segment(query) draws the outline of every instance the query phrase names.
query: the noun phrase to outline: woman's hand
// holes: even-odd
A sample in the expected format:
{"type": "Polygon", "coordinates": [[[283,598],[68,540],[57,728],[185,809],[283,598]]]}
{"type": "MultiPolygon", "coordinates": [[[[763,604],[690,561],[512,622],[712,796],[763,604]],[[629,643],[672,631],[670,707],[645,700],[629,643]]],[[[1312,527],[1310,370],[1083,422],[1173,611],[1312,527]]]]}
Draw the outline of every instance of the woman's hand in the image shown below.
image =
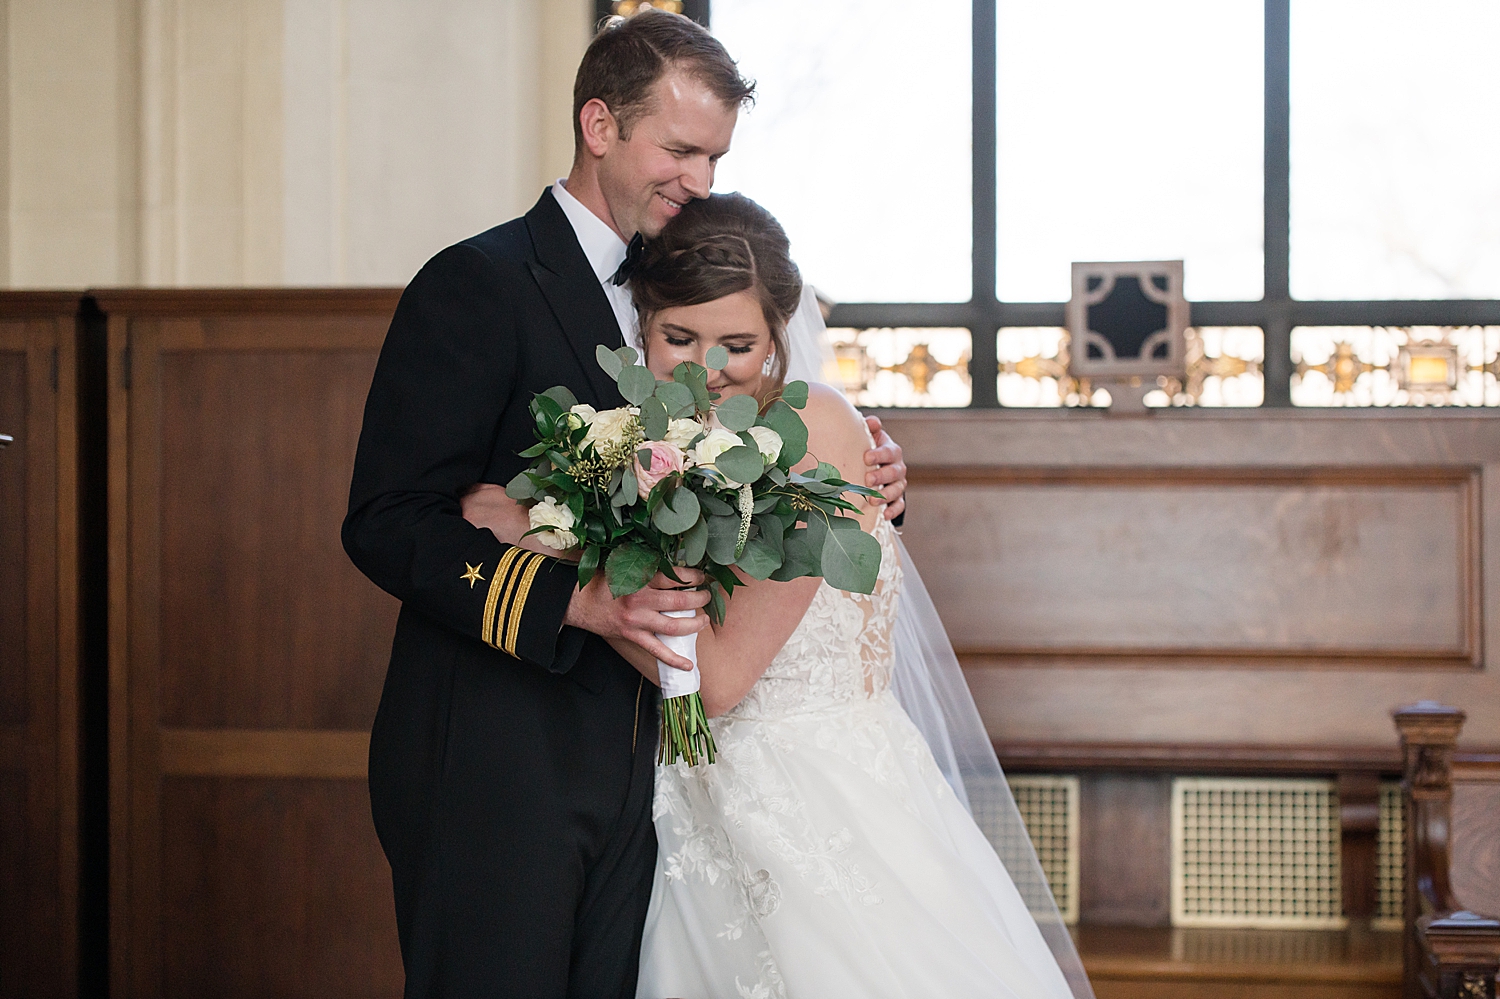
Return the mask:
{"type": "Polygon", "coordinates": [[[488,483],[478,483],[460,498],[463,517],[475,526],[489,529],[499,541],[550,556],[561,558],[577,557],[576,553],[562,553],[541,543],[537,536],[523,537],[531,527],[526,508],[507,496],[502,486],[488,483]]]}

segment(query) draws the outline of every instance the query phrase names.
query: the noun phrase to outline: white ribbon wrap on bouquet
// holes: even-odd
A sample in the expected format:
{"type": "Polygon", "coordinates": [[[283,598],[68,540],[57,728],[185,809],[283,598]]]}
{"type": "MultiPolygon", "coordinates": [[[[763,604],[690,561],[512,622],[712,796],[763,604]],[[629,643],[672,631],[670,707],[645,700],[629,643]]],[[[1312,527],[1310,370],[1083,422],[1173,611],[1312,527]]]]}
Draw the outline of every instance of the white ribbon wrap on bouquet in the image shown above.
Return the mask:
{"type": "MultiPolygon", "coordinates": [[[[694,663],[692,671],[685,671],[657,660],[661,691],[663,699],[685,696],[700,690],[701,675],[697,665],[696,651],[697,633],[685,636],[670,636],[657,633],[656,637],[669,649],[694,663]]],[[[670,610],[662,612],[664,616],[687,619],[696,616],[695,610],[670,610]]]]}

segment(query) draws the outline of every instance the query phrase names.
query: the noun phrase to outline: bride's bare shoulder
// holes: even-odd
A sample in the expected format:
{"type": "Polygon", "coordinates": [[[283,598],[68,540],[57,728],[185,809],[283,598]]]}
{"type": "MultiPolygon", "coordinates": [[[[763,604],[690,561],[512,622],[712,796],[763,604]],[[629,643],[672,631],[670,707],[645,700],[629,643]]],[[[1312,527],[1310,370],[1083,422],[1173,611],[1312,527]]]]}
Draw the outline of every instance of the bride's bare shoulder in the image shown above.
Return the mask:
{"type": "Polygon", "coordinates": [[[833,387],[820,383],[809,384],[808,401],[802,412],[804,422],[809,430],[809,450],[833,462],[846,472],[852,470],[844,467],[850,458],[857,456],[862,467],[864,451],[872,446],[868,429],[863,418],[842,393],[833,387]]]}
{"type": "Polygon", "coordinates": [[[864,441],[869,435],[863,418],[841,391],[822,383],[810,383],[807,404],[801,413],[812,437],[825,439],[830,443],[843,443],[848,440],[864,441]]]}

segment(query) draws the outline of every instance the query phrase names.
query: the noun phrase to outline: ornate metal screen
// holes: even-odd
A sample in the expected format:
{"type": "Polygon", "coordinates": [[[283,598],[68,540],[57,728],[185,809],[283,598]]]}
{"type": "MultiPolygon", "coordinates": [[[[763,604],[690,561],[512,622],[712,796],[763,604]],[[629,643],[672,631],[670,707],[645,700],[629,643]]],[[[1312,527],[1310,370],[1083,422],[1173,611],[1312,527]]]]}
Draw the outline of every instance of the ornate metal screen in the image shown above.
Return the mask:
{"type": "Polygon", "coordinates": [[[1380,785],[1377,860],[1377,909],[1373,927],[1383,929],[1401,929],[1403,913],[1404,853],[1404,810],[1400,782],[1392,781],[1380,785]]]}
{"type": "MultiPolygon", "coordinates": [[[[1186,342],[1187,379],[1158,377],[1156,389],[1145,396],[1147,406],[1259,406],[1264,397],[1264,337],[1259,327],[1189,327],[1186,342]]],[[[1024,408],[1108,406],[1108,389],[1097,387],[1087,378],[1075,378],[1070,371],[1069,333],[1063,327],[1011,327],[1000,330],[997,336],[998,375],[997,394],[1002,406],[1024,408]]]]}
{"type": "Polygon", "coordinates": [[[1340,838],[1338,807],[1333,781],[1272,779],[1178,778],[1173,781],[1171,898],[1172,925],[1277,928],[1338,928],[1343,926],[1339,860],[1340,838]]]}
{"type": "Polygon", "coordinates": [[[885,328],[865,329],[833,328],[829,330],[846,395],[858,407],[968,407],[973,396],[970,375],[971,331],[959,328],[885,328]]]}
{"type": "Polygon", "coordinates": [[[1292,332],[1291,350],[1295,367],[1291,390],[1293,404],[1300,406],[1458,406],[1477,407],[1500,406],[1500,326],[1417,326],[1407,327],[1352,326],[1346,327],[1296,327],[1292,332]]]}
{"type": "Polygon", "coordinates": [[[1007,778],[1047,880],[1065,923],[1077,923],[1079,907],[1079,783],[1077,777],[1049,775],[1018,775],[1007,778]]]}

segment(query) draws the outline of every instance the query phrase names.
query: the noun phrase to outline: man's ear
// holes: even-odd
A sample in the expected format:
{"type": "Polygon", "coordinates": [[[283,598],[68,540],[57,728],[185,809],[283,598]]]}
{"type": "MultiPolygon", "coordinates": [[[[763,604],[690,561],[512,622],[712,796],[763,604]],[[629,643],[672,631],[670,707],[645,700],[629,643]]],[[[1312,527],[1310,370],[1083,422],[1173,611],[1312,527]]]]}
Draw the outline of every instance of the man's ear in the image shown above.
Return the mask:
{"type": "Polygon", "coordinates": [[[613,114],[605,103],[596,97],[586,102],[579,111],[579,118],[584,146],[593,157],[602,157],[619,138],[618,124],[613,114]]]}

